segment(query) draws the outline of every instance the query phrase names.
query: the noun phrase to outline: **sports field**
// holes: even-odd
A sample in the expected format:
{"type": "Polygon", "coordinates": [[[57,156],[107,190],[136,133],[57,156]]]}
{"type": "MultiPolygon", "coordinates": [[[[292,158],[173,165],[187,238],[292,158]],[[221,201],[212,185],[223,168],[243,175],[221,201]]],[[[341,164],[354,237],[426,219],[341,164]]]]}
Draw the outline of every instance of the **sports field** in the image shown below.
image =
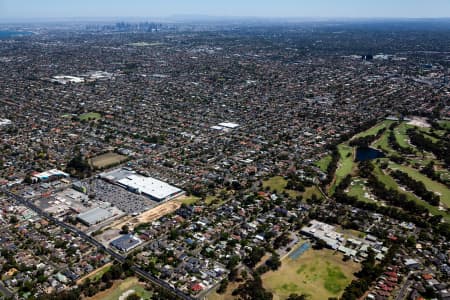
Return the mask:
{"type": "Polygon", "coordinates": [[[286,189],[288,181],[281,176],[275,176],[263,181],[263,188],[269,188],[270,191],[276,191],[277,193],[281,193],[286,192],[291,198],[295,198],[298,196],[302,195],[303,199],[307,199],[311,198],[314,193],[318,198],[323,198],[323,196],[316,186],[306,187],[304,192],[300,192],[295,190],[286,189]]]}
{"type": "Polygon", "coordinates": [[[354,278],[353,273],[360,269],[360,265],[352,261],[348,261],[344,262],[342,254],[328,249],[318,250],[309,249],[296,260],[286,257],[282,262],[282,266],[275,272],[271,271],[264,274],[262,277],[264,287],[269,290],[274,294],[274,300],[278,299],[283,300],[293,293],[310,295],[309,300],[322,300],[331,297],[339,297],[343,292],[345,288],[354,278]]]}
{"type": "Polygon", "coordinates": [[[263,188],[267,188],[268,187],[270,191],[280,193],[286,192],[291,198],[294,198],[302,194],[301,193],[301,192],[293,190],[287,189],[286,188],[288,181],[284,178],[281,176],[275,176],[263,181],[263,188]]]}
{"type": "Polygon", "coordinates": [[[79,118],[81,121],[86,120],[97,120],[101,119],[101,115],[100,113],[92,112],[88,112],[90,113],[85,113],[80,115],[79,118]]]}
{"type": "Polygon", "coordinates": [[[119,300],[121,296],[125,293],[132,293],[128,291],[134,291],[141,299],[146,300],[150,300],[152,293],[144,288],[144,286],[140,283],[136,277],[131,277],[121,281],[115,282],[113,286],[109,289],[101,292],[92,297],[86,298],[88,300],[119,300]]]}
{"type": "Polygon", "coordinates": [[[89,161],[92,166],[96,169],[100,169],[108,167],[125,161],[127,158],[126,156],[111,152],[110,152],[103,154],[90,159],[89,161]]]}

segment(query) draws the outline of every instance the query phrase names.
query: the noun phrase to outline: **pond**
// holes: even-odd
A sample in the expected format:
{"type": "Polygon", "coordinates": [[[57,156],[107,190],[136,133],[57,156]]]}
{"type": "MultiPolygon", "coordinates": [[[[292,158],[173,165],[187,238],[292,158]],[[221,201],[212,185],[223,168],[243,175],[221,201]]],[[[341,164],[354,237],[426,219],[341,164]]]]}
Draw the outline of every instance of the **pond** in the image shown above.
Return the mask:
{"type": "Polygon", "coordinates": [[[356,151],[356,161],[362,161],[371,160],[379,158],[385,157],[385,154],[383,152],[373,148],[367,147],[358,147],[356,151]]]}

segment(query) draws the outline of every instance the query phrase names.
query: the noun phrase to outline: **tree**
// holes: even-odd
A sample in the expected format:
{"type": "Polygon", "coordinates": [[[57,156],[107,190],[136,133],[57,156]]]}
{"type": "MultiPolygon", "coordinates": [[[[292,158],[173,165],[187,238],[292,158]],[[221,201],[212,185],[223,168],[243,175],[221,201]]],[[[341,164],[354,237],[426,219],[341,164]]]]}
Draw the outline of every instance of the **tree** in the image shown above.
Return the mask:
{"type": "Polygon", "coordinates": [[[265,253],[265,249],[263,248],[258,247],[254,247],[249,255],[244,260],[244,261],[249,267],[253,268],[261,259],[264,255],[265,253]]]}
{"type": "Polygon", "coordinates": [[[226,293],[225,292],[228,286],[228,280],[229,279],[225,278],[220,282],[219,288],[217,289],[217,293],[220,294],[226,293]]]}
{"type": "Polygon", "coordinates": [[[259,276],[255,275],[254,279],[246,281],[245,283],[240,285],[237,289],[233,291],[233,296],[239,296],[239,299],[254,300],[272,300],[273,296],[271,292],[265,290],[262,284],[261,278],[259,276]]]}
{"type": "Polygon", "coordinates": [[[121,228],[120,234],[128,234],[129,232],[129,226],[127,225],[123,225],[121,228]]]}
{"type": "Polygon", "coordinates": [[[281,263],[280,258],[278,254],[274,254],[269,260],[267,260],[266,264],[270,269],[274,271],[278,269],[281,265],[281,263]]]}
{"type": "Polygon", "coordinates": [[[133,293],[127,297],[126,300],[139,300],[142,298],[140,297],[135,293],[133,293]]]}
{"type": "Polygon", "coordinates": [[[91,171],[91,167],[87,160],[85,159],[81,153],[82,152],[78,152],[68,163],[67,166],[66,171],[76,176],[81,177],[85,177],[90,175],[91,171]]]}
{"type": "Polygon", "coordinates": [[[28,184],[31,184],[32,182],[32,178],[31,174],[27,174],[24,179],[24,182],[28,184]]]}
{"type": "Polygon", "coordinates": [[[235,255],[231,256],[227,264],[227,269],[231,269],[230,270],[234,268],[239,264],[239,260],[240,260],[239,256],[235,255]]]}
{"type": "Polygon", "coordinates": [[[14,215],[12,215],[9,220],[10,224],[17,224],[18,222],[18,218],[14,215]]]}

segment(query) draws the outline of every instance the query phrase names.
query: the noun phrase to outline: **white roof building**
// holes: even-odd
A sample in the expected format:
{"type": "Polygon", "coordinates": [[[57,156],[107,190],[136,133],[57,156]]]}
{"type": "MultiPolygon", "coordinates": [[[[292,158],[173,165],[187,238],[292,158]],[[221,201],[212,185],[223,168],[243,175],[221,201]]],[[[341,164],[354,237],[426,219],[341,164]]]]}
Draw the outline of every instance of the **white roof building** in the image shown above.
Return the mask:
{"type": "Polygon", "coordinates": [[[240,126],[238,125],[240,124],[229,122],[224,122],[217,124],[222,127],[231,128],[229,129],[234,129],[240,126]]]}
{"type": "Polygon", "coordinates": [[[168,199],[183,193],[181,189],[170,185],[162,181],[149,177],[142,176],[137,174],[133,174],[117,181],[118,183],[135,192],[143,194],[160,201],[168,199]]]}
{"type": "Polygon", "coordinates": [[[77,214],[77,218],[85,224],[89,226],[91,226],[102,222],[114,216],[113,215],[110,211],[99,207],[96,207],[83,213],[77,214]]]}

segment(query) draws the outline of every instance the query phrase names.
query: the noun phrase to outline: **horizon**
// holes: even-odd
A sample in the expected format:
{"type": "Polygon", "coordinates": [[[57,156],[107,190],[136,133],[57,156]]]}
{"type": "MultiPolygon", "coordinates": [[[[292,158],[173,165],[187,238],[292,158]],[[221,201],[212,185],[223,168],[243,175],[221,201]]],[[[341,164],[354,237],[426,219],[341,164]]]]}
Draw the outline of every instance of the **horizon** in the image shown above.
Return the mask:
{"type": "Polygon", "coordinates": [[[98,0],[94,1],[82,0],[68,3],[52,0],[41,0],[37,3],[24,0],[0,0],[0,22],[37,20],[41,21],[83,19],[136,19],[151,18],[155,19],[188,18],[202,18],[227,19],[231,18],[240,19],[374,19],[443,19],[450,18],[450,1],[435,0],[431,6],[429,1],[417,0],[398,0],[392,3],[388,0],[380,0],[375,3],[363,3],[357,0],[345,0],[337,2],[330,0],[318,0],[313,3],[301,2],[293,0],[284,0],[281,4],[268,0],[249,0],[245,1],[231,0],[225,2],[216,2],[212,3],[205,0],[195,0],[187,2],[180,0],[158,0],[150,2],[142,0],[134,0],[132,4],[119,0],[98,0]]]}

